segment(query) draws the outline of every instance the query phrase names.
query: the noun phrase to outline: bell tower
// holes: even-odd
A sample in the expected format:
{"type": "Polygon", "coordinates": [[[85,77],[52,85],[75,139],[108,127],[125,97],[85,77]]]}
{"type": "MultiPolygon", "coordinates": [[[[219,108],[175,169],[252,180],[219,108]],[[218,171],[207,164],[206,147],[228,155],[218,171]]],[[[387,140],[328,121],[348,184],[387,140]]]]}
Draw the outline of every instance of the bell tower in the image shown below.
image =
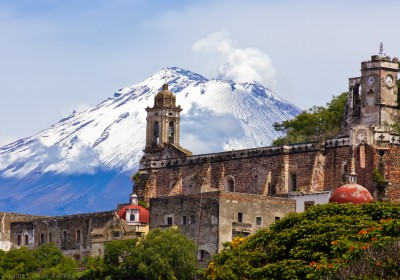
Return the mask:
{"type": "Polygon", "coordinates": [[[145,154],[144,158],[152,158],[156,159],[168,156],[172,156],[171,152],[176,156],[180,156],[182,152],[186,155],[191,154],[189,151],[181,148],[179,144],[180,132],[180,113],[183,109],[179,106],[176,106],[176,97],[168,88],[168,84],[164,83],[162,87],[162,90],[157,93],[154,99],[154,103],[153,107],[147,107],[145,110],[147,111],[146,140],[146,144],[144,150],[145,154]],[[166,147],[171,148],[167,153],[166,147]]]}
{"type": "Polygon", "coordinates": [[[398,92],[397,83],[399,68],[399,61],[396,57],[392,59],[382,53],[381,48],[381,54],[371,56],[371,60],[365,61],[361,63],[361,77],[349,78],[349,95],[345,110],[345,114],[342,125],[341,135],[349,135],[351,130],[358,126],[363,126],[367,128],[377,127],[399,121],[398,118],[400,111],[400,100],[398,92]]]}
{"type": "Polygon", "coordinates": [[[370,61],[362,62],[361,67],[362,78],[361,76],[360,115],[357,124],[364,125],[375,125],[379,126],[385,123],[393,123],[400,107],[398,98],[397,81],[399,67],[397,58],[392,59],[387,56],[373,55],[370,61]]]}

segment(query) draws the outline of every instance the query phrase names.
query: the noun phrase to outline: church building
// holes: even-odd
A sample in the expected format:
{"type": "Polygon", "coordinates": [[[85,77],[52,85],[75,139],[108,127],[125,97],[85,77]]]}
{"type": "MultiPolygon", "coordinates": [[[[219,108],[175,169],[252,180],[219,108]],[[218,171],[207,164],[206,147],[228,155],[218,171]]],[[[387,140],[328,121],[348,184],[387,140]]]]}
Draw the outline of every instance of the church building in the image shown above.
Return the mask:
{"type": "Polygon", "coordinates": [[[320,203],[327,203],[332,192],[348,182],[357,182],[368,190],[378,200],[400,201],[400,135],[394,132],[392,124],[399,120],[399,99],[397,85],[399,66],[398,59],[376,54],[371,59],[361,63],[361,77],[349,78],[349,94],[340,134],[336,138],[321,142],[312,142],[290,145],[264,147],[208,154],[194,155],[179,145],[180,125],[180,106],[176,106],[176,96],[168,90],[168,85],[164,84],[161,91],[155,96],[153,108],[146,108],[147,118],[146,145],[135,182],[134,193],[150,204],[150,229],[157,227],[167,228],[173,226],[178,227],[198,244],[199,261],[205,259],[222,249],[223,244],[237,235],[245,236],[262,227],[268,227],[271,223],[290,212],[295,211],[301,212],[308,207],[320,203]],[[384,181],[377,182],[373,175],[380,174],[384,181]]]}

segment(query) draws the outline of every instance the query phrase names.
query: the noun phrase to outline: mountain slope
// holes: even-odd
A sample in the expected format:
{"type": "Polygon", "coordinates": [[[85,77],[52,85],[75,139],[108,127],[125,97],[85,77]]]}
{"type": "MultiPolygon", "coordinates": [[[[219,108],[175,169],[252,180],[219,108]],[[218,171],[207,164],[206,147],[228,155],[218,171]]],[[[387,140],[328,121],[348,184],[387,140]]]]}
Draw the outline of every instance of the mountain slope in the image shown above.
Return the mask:
{"type": "MultiPolygon", "coordinates": [[[[0,211],[8,211],[38,214],[66,214],[113,209],[117,203],[126,202],[132,188],[128,177],[133,174],[141,157],[145,141],[146,112],[144,108],[153,105],[154,97],[165,81],[165,71],[160,71],[141,83],[119,90],[115,94],[92,109],[73,114],[35,135],[15,142],[0,148],[0,211]]],[[[280,98],[258,83],[249,83],[239,84],[232,81],[210,80],[192,72],[177,68],[169,68],[166,80],[170,90],[176,94],[178,103],[184,109],[181,113],[181,145],[196,154],[269,145],[279,135],[273,128],[273,123],[292,118],[300,112],[298,108],[280,98]]]]}

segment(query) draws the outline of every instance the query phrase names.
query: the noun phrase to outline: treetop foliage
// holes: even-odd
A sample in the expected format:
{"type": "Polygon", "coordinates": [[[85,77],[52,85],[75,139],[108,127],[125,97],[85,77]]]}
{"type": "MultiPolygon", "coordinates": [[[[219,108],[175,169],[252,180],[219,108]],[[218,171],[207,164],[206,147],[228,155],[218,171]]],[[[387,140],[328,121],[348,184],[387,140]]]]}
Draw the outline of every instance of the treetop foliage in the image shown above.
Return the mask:
{"type": "Polygon", "coordinates": [[[386,253],[393,248],[400,247],[398,237],[400,233],[400,205],[387,203],[372,203],[359,205],[330,203],[323,205],[317,205],[302,213],[293,213],[274,223],[269,230],[263,229],[252,235],[236,247],[232,246],[226,248],[220,253],[215,255],[206,272],[204,279],[368,279],[359,277],[366,276],[370,279],[394,279],[400,279],[400,254],[390,256],[386,253]]]}
{"type": "Polygon", "coordinates": [[[176,229],[161,230],[157,229],[150,231],[144,239],[115,240],[105,244],[104,258],[98,257],[89,257],[82,260],[78,258],[74,259],[64,255],[52,242],[30,250],[26,246],[6,252],[0,250],[0,279],[7,279],[106,279],[110,280],[115,279],[121,280],[126,279],[144,279],[153,280],[164,279],[168,280],[183,279],[193,279],[196,271],[197,260],[195,243],[182,234],[176,229]]]}
{"type": "Polygon", "coordinates": [[[348,93],[345,92],[337,96],[333,96],[333,99],[325,106],[316,106],[304,111],[292,120],[283,121],[282,123],[274,123],[275,130],[285,133],[285,136],[279,138],[274,141],[272,145],[282,145],[305,142],[319,141],[335,137],[339,134],[341,122],[343,117],[345,105],[346,105],[348,93]]]}
{"type": "Polygon", "coordinates": [[[124,240],[117,240],[106,243],[105,253],[104,258],[89,258],[87,267],[79,279],[116,279],[120,280],[125,279],[164,279],[168,280],[181,279],[193,279],[195,274],[197,261],[196,254],[196,247],[195,243],[182,234],[176,229],[170,229],[166,230],[154,229],[149,232],[144,239],[124,240]]]}

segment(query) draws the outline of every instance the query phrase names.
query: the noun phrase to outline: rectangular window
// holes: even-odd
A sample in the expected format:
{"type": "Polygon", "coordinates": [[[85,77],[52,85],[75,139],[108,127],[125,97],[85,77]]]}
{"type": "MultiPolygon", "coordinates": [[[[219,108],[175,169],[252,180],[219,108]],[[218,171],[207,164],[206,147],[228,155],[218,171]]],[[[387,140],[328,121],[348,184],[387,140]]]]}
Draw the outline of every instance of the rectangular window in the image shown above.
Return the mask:
{"type": "Polygon", "coordinates": [[[275,217],[275,221],[281,220],[280,219],[280,217],[276,216],[275,217]]]}
{"type": "Polygon", "coordinates": [[[198,255],[197,257],[198,261],[203,261],[205,257],[205,250],[198,250],[198,255]]]}
{"type": "Polygon", "coordinates": [[[29,238],[27,234],[25,234],[25,245],[28,245],[29,243],[29,238]]]}
{"type": "Polygon", "coordinates": [[[53,234],[49,233],[49,242],[52,242],[52,235],[53,234]]]}
{"type": "Polygon", "coordinates": [[[187,217],[186,216],[182,216],[182,220],[181,223],[182,225],[186,225],[187,223],[187,217]]]}
{"type": "Polygon", "coordinates": [[[21,235],[18,235],[17,238],[17,245],[20,246],[21,244],[21,235]]]}
{"type": "Polygon", "coordinates": [[[313,201],[305,201],[304,204],[304,210],[306,210],[312,206],[316,205],[315,204],[315,202],[313,201]]]}
{"type": "Polygon", "coordinates": [[[291,191],[297,191],[297,174],[295,173],[291,173],[290,175],[290,179],[291,191]]]}
{"type": "Polygon", "coordinates": [[[76,233],[76,242],[80,242],[81,238],[81,234],[80,230],[77,230],[76,233]]]}
{"type": "Polygon", "coordinates": [[[190,215],[190,224],[195,224],[196,222],[195,215],[190,215]]]}
{"type": "Polygon", "coordinates": [[[42,232],[40,235],[40,244],[44,244],[45,242],[44,238],[44,234],[42,232]]]}
{"type": "Polygon", "coordinates": [[[238,213],[238,218],[237,218],[239,223],[242,223],[243,221],[243,213],[239,212],[238,213]]]}
{"type": "Polygon", "coordinates": [[[256,217],[256,225],[262,225],[262,217],[256,217]]]}
{"type": "Polygon", "coordinates": [[[173,223],[173,218],[171,217],[167,217],[167,225],[172,225],[173,223]]]}
{"type": "Polygon", "coordinates": [[[117,232],[113,232],[113,237],[116,238],[120,237],[120,232],[116,231],[117,232]]]}

